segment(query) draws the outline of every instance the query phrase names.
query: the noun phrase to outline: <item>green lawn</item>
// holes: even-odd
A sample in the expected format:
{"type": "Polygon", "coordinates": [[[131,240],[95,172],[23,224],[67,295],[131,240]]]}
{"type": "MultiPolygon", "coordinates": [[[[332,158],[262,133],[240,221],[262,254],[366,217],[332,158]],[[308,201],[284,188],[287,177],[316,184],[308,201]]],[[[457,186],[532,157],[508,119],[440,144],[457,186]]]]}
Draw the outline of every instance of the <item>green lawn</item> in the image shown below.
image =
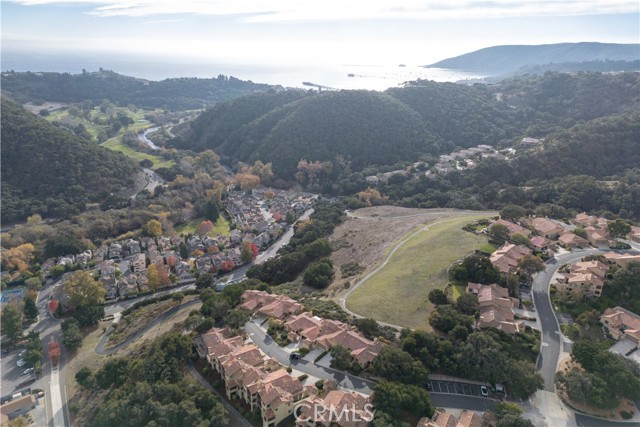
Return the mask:
{"type": "MultiPolygon", "coordinates": [[[[215,224],[215,228],[207,235],[214,237],[219,235],[224,236],[229,236],[230,232],[229,223],[224,217],[220,216],[215,224]]],[[[201,217],[193,220],[183,225],[176,227],[175,231],[178,234],[195,234],[198,225],[205,219],[201,217]]]]}
{"type": "Polygon", "coordinates": [[[452,300],[455,302],[462,294],[466,293],[466,287],[462,285],[451,285],[452,293],[452,300]]]}
{"type": "Polygon", "coordinates": [[[138,162],[144,159],[152,160],[153,164],[151,169],[155,170],[162,167],[166,167],[169,168],[176,163],[172,160],[167,160],[158,156],[137,151],[130,147],[122,143],[121,139],[122,135],[119,135],[104,142],[102,145],[103,146],[112,150],[121,152],[127,156],[132,158],[138,162]]]}
{"type": "MultiPolygon", "coordinates": [[[[371,277],[350,295],[346,302],[347,308],[357,313],[388,323],[416,329],[429,329],[428,320],[432,307],[427,298],[428,292],[435,288],[444,289],[448,283],[447,270],[453,262],[471,253],[487,242],[486,236],[476,235],[462,230],[463,226],[486,216],[465,216],[438,220],[428,230],[420,232],[398,249],[386,266],[371,277]]],[[[406,235],[409,236],[422,227],[419,227],[406,235]]]]}

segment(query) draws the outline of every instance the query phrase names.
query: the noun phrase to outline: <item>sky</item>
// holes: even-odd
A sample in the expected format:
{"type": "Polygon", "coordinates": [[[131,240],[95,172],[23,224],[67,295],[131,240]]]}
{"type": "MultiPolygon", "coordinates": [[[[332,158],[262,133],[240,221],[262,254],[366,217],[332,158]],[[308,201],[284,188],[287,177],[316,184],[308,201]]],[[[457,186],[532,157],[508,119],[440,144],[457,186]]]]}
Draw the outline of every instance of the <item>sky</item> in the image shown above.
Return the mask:
{"type": "Polygon", "coordinates": [[[198,63],[219,63],[251,65],[277,64],[284,67],[299,64],[400,64],[424,65],[489,46],[505,44],[539,44],[587,41],[622,43],[640,43],[640,2],[633,0],[304,0],[1,0],[2,58],[17,54],[26,55],[118,55],[139,58],[153,57],[198,63]]]}

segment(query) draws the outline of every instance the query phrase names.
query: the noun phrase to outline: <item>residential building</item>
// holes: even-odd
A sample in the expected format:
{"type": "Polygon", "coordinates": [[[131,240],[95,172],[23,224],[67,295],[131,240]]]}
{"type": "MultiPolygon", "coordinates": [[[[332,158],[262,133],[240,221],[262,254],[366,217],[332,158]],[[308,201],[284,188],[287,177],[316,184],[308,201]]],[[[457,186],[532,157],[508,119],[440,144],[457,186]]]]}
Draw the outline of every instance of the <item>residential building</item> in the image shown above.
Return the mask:
{"type": "Polygon", "coordinates": [[[304,311],[304,306],[296,301],[288,297],[280,295],[275,295],[264,291],[252,290],[248,290],[243,293],[241,299],[242,303],[237,307],[246,310],[253,314],[257,313],[265,316],[280,320],[284,320],[291,315],[295,315],[304,311]]]}
{"type": "Polygon", "coordinates": [[[194,339],[194,343],[200,356],[206,358],[211,365],[221,376],[225,384],[227,397],[243,399],[253,409],[260,408],[263,427],[273,427],[292,414],[297,403],[311,395],[317,389],[313,386],[304,386],[299,379],[291,375],[273,360],[263,355],[261,351],[253,344],[245,344],[243,338],[239,336],[231,336],[228,329],[214,328],[194,339]]]}
{"type": "Polygon", "coordinates": [[[598,222],[598,218],[595,216],[588,215],[584,212],[577,215],[576,216],[573,220],[573,221],[576,225],[584,227],[591,226],[595,226],[598,222]]]}
{"type": "Polygon", "coordinates": [[[567,232],[563,234],[558,238],[559,244],[564,247],[570,249],[580,248],[584,248],[588,246],[589,242],[581,237],[571,232],[567,232]]]}
{"type": "Polygon", "coordinates": [[[591,226],[585,227],[585,231],[587,234],[587,239],[592,246],[596,247],[609,246],[610,237],[608,232],[606,229],[602,229],[591,226]]]}
{"type": "Polygon", "coordinates": [[[553,241],[541,236],[535,236],[530,239],[530,241],[533,247],[539,251],[546,251],[551,250],[553,249],[555,245],[554,245],[553,241]]]}
{"type": "Polygon", "coordinates": [[[627,265],[632,262],[640,262],[640,255],[636,254],[630,254],[622,253],[610,252],[604,255],[605,259],[611,264],[616,264],[622,267],[628,266],[627,265]]]}
{"type": "Polygon", "coordinates": [[[485,412],[481,415],[476,412],[468,410],[463,410],[458,417],[445,410],[438,409],[430,419],[426,417],[421,419],[416,427],[487,427],[495,425],[497,420],[493,414],[489,412],[485,412]]]}
{"type": "Polygon", "coordinates": [[[38,406],[38,402],[33,394],[29,394],[12,400],[0,406],[0,414],[7,417],[9,421],[10,420],[26,414],[37,406],[38,406]]]}
{"type": "Polygon", "coordinates": [[[490,259],[491,263],[501,272],[506,274],[517,272],[517,267],[518,261],[527,255],[529,255],[533,252],[528,248],[526,246],[510,244],[506,244],[491,254],[490,259]]]}
{"type": "Polygon", "coordinates": [[[373,408],[371,396],[366,396],[353,391],[331,390],[323,397],[315,396],[309,397],[299,403],[300,411],[297,417],[296,423],[296,427],[367,427],[373,419],[373,408]]]}
{"type": "Polygon", "coordinates": [[[568,287],[569,291],[574,291],[589,297],[600,297],[602,292],[605,276],[610,267],[599,261],[594,260],[579,262],[569,266],[566,272],[558,285],[562,287],[568,287]]]}
{"type": "Polygon", "coordinates": [[[514,234],[521,234],[527,237],[531,235],[531,231],[530,230],[512,222],[503,219],[499,219],[495,221],[491,224],[500,224],[506,226],[509,230],[509,235],[511,236],[514,234]]]}
{"type": "Polygon", "coordinates": [[[133,271],[137,273],[140,272],[146,271],[147,268],[146,263],[146,256],[144,253],[140,253],[133,256],[130,261],[130,265],[133,271]]]}
{"type": "Polygon", "coordinates": [[[559,236],[564,233],[565,229],[561,226],[547,218],[537,217],[531,220],[530,222],[537,234],[546,238],[551,239],[555,239],[559,236]]]}
{"type": "Polygon", "coordinates": [[[524,322],[515,320],[513,308],[519,306],[519,300],[515,298],[510,298],[507,289],[495,284],[485,285],[468,282],[467,291],[478,296],[479,312],[478,326],[480,329],[491,327],[499,329],[511,334],[524,330],[524,322]]]}
{"type": "Polygon", "coordinates": [[[601,315],[600,320],[602,324],[606,327],[611,336],[617,340],[621,339],[626,335],[637,336],[640,331],[640,316],[632,312],[621,307],[618,306],[614,308],[609,308],[601,315]]]}

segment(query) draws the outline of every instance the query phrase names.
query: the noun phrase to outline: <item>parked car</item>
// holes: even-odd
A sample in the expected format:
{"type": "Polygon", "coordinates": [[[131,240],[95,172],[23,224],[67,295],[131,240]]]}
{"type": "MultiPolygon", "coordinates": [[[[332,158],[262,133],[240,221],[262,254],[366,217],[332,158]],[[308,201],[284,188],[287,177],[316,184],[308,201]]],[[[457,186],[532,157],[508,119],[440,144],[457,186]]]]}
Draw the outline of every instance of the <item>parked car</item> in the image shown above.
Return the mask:
{"type": "Polygon", "coordinates": [[[21,358],[26,354],[27,350],[25,349],[21,350],[18,354],[18,357],[21,358]]]}
{"type": "Polygon", "coordinates": [[[31,368],[29,368],[25,369],[22,373],[23,375],[27,375],[33,373],[34,369],[32,366],[31,368]]]}
{"type": "Polygon", "coordinates": [[[487,397],[489,393],[488,392],[488,388],[485,386],[481,386],[480,389],[481,395],[487,397]]]}
{"type": "Polygon", "coordinates": [[[19,359],[17,362],[17,366],[20,367],[24,366],[26,363],[27,362],[23,359],[19,359]]]}
{"type": "Polygon", "coordinates": [[[301,355],[298,353],[291,353],[289,356],[290,360],[299,360],[301,355]]]}

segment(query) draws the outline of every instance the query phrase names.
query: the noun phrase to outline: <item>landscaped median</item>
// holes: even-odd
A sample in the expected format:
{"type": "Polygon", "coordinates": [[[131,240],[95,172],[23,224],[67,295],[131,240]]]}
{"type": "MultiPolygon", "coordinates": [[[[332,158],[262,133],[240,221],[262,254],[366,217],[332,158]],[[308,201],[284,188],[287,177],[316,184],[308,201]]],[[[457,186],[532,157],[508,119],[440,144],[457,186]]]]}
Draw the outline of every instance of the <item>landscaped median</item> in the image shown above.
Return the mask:
{"type": "Polygon", "coordinates": [[[464,215],[438,220],[430,224],[420,226],[402,238],[399,242],[405,241],[392,256],[384,267],[370,277],[348,296],[345,307],[358,314],[391,324],[418,329],[429,329],[428,318],[433,308],[427,297],[430,290],[437,289],[444,289],[448,282],[447,270],[452,263],[480,248],[488,242],[486,237],[462,230],[463,226],[477,220],[490,217],[486,215],[464,215]]]}

